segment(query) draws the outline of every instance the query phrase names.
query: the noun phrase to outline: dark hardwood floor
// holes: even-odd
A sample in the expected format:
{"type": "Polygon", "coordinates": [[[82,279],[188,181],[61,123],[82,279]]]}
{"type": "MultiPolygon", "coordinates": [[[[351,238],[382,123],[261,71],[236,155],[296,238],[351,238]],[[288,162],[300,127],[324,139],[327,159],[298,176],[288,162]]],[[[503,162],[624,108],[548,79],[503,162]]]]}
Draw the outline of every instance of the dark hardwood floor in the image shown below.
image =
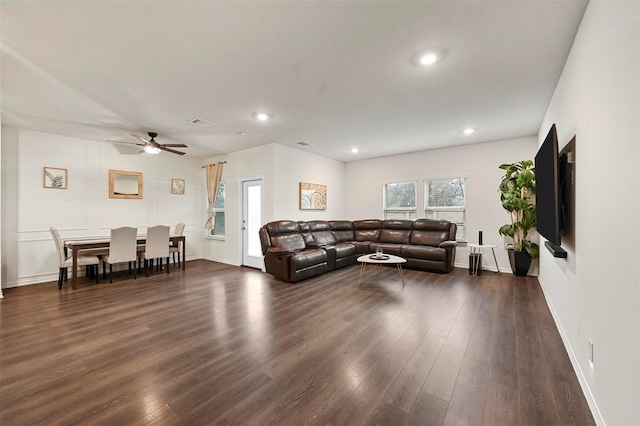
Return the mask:
{"type": "Polygon", "coordinates": [[[352,266],[291,286],[259,271],[201,260],[188,262],[186,272],[174,268],[169,275],[160,272],[133,280],[125,274],[114,276],[114,284],[96,284],[81,278],[79,290],[58,290],[55,282],[5,290],[5,297],[0,303],[0,425],[114,424],[360,425],[429,425],[452,424],[485,425],[590,425],[595,424],[536,279],[486,272],[474,278],[461,268],[445,275],[406,270],[406,288],[402,288],[396,268],[383,268],[380,277],[368,269],[362,287],[358,287],[359,266],[352,266]]]}

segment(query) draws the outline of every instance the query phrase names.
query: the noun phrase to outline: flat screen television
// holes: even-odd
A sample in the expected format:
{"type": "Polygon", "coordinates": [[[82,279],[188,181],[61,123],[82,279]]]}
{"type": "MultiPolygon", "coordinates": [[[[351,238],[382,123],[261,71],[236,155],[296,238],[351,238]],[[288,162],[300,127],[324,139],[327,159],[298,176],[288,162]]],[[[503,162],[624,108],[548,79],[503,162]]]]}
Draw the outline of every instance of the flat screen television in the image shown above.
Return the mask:
{"type": "Polygon", "coordinates": [[[563,196],[564,192],[561,187],[563,180],[564,169],[561,165],[561,161],[559,157],[558,142],[555,123],[553,124],[535,157],[536,181],[536,213],[537,231],[548,241],[544,244],[555,257],[566,257],[566,252],[560,248],[564,222],[563,217],[563,196]]]}

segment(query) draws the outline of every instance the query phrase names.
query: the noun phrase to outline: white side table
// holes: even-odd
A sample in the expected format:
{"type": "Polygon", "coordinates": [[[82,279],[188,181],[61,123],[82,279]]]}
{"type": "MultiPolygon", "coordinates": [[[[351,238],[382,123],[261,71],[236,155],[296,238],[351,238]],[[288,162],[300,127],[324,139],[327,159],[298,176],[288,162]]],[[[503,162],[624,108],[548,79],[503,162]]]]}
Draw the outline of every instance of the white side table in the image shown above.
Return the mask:
{"type": "Polygon", "coordinates": [[[477,276],[478,272],[481,268],[479,257],[474,255],[480,254],[480,256],[485,248],[490,248],[492,252],[497,270],[498,274],[501,274],[500,268],[499,268],[495,252],[496,245],[478,244],[468,243],[467,245],[470,249],[471,258],[473,263],[472,264],[472,272],[473,276],[477,276]]]}

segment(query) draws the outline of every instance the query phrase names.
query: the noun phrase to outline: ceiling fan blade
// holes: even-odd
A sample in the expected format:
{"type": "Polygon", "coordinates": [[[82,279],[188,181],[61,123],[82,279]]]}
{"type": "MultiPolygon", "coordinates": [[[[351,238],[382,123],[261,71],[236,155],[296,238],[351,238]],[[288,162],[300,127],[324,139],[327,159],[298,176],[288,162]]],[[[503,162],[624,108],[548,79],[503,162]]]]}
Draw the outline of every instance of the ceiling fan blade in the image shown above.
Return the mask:
{"type": "Polygon", "coordinates": [[[188,146],[184,144],[160,144],[160,146],[169,147],[177,147],[188,148],[188,146]]]}
{"type": "Polygon", "coordinates": [[[144,139],[140,136],[133,134],[129,134],[132,136],[141,141],[145,143],[145,144],[151,142],[144,139]]]}
{"type": "Polygon", "coordinates": [[[143,144],[132,142],[119,141],[107,140],[106,142],[118,144],[131,145],[143,146],[143,144]]]}
{"type": "Polygon", "coordinates": [[[186,153],[178,151],[167,148],[165,146],[161,145],[159,145],[158,148],[165,151],[176,154],[180,155],[184,155],[186,153]]]}

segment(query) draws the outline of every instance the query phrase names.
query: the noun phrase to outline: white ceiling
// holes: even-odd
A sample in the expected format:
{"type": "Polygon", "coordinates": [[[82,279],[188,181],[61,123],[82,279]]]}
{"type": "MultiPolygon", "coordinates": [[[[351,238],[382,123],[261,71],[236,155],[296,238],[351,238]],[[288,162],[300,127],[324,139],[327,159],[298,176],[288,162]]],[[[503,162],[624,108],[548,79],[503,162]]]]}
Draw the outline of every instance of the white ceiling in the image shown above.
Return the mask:
{"type": "Polygon", "coordinates": [[[202,158],[274,142],[345,161],[537,134],[586,6],[586,1],[284,1],[231,2],[215,1],[0,1],[1,22],[1,100],[2,124],[104,142],[108,139],[135,142],[129,133],[159,132],[158,143],[186,142],[189,155],[202,158]],[[429,68],[416,65],[416,55],[437,48],[444,58],[429,68]],[[251,116],[261,110],[274,117],[263,124],[251,116]],[[191,125],[193,117],[208,120],[215,124],[191,125]],[[461,131],[470,125],[477,132],[467,137],[461,131]],[[350,151],[353,146],[361,149],[355,156],[350,151]],[[297,146],[301,140],[313,146],[297,146]]]}

